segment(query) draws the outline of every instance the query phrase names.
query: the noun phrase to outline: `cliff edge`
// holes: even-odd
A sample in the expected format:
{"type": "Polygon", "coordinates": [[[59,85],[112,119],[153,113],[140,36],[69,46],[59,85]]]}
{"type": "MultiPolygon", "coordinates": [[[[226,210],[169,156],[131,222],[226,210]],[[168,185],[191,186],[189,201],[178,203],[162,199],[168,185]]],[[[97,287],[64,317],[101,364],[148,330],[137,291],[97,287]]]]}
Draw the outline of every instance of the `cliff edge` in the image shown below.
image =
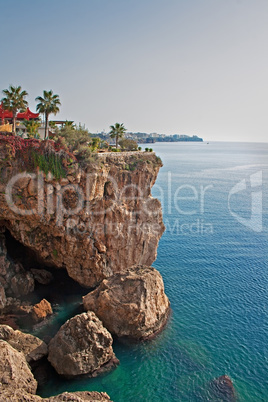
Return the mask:
{"type": "Polygon", "coordinates": [[[95,287],[104,279],[118,273],[124,273],[126,269],[135,265],[151,265],[156,257],[158,243],[164,229],[160,202],[151,196],[151,189],[156,180],[159,169],[162,165],[161,161],[154,153],[146,152],[106,153],[93,155],[91,164],[82,169],[71,154],[62,149],[57,149],[52,141],[24,140],[20,138],[0,136],[0,226],[6,227],[15,239],[35,252],[38,258],[46,265],[66,269],[70,277],[86,287],[95,287]]]}

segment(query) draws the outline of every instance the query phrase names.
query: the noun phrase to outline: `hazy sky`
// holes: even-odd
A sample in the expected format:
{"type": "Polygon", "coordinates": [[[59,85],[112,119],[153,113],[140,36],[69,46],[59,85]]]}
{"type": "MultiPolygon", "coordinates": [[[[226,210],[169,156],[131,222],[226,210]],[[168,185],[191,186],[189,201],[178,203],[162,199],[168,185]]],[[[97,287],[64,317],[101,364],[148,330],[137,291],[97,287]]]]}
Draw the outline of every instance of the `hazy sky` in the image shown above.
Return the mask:
{"type": "Polygon", "coordinates": [[[31,109],[35,110],[35,97],[42,94],[43,89],[51,89],[60,96],[62,106],[57,118],[73,120],[84,124],[92,132],[108,130],[110,125],[122,121],[129,131],[154,132],[170,134],[197,134],[208,140],[268,141],[268,0],[45,0],[0,0],[0,50],[0,89],[6,89],[10,84],[20,85],[30,93],[28,99],[31,109]]]}

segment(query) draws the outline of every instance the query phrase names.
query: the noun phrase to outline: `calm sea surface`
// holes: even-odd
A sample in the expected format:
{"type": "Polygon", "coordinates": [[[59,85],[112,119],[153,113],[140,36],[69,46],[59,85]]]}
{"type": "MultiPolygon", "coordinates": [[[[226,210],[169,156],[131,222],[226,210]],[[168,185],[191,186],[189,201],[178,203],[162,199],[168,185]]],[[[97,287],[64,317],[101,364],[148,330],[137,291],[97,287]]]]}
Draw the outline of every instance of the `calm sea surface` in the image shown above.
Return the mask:
{"type": "MultiPolygon", "coordinates": [[[[240,401],[268,401],[267,364],[268,323],[267,316],[268,282],[268,144],[252,143],[211,143],[153,143],[153,149],[162,159],[164,163],[152,192],[162,203],[166,231],[160,241],[157,260],[154,265],[161,273],[164,279],[166,292],[171,302],[172,314],[169,324],[156,340],[138,345],[123,345],[115,342],[114,349],[121,365],[110,374],[90,380],[71,381],[55,379],[41,390],[43,397],[65,391],[88,390],[106,391],[114,402],[131,402],[214,401],[209,382],[214,378],[227,373],[232,379],[240,401]]],[[[59,319],[65,320],[66,308],[59,312],[59,319]]]]}

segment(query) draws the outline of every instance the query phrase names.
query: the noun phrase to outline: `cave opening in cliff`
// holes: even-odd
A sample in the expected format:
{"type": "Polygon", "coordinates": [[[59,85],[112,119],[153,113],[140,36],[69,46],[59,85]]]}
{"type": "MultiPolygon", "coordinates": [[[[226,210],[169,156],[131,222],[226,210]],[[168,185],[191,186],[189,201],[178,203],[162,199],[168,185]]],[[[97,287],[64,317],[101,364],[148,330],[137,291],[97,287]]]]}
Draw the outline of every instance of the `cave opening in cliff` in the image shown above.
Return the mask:
{"type": "Polygon", "coordinates": [[[28,247],[24,245],[14,238],[9,230],[6,227],[5,232],[5,238],[8,257],[17,262],[20,262],[26,270],[28,270],[37,266],[39,266],[43,268],[43,266],[42,262],[38,258],[35,252],[28,247]]]}
{"type": "Polygon", "coordinates": [[[88,289],[86,289],[70,278],[65,268],[61,269],[51,265],[47,265],[42,259],[40,259],[36,252],[29,247],[24,245],[13,237],[11,232],[5,227],[5,238],[7,253],[7,257],[12,261],[21,263],[25,271],[31,271],[45,270],[51,274],[52,280],[46,284],[35,281],[35,291],[27,297],[33,301],[38,301],[42,298],[46,298],[50,302],[60,304],[64,303],[68,300],[88,293],[88,289]]]}

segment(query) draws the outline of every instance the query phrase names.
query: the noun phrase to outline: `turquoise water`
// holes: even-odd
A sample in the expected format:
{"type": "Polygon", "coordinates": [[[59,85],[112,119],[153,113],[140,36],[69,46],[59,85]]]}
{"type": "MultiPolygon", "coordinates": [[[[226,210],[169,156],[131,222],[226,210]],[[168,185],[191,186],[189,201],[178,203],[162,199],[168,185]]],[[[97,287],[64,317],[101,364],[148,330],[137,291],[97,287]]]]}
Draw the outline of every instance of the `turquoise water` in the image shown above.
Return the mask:
{"type": "Polygon", "coordinates": [[[153,341],[137,345],[126,345],[115,342],[114,349],[121,365],[110,373],[99,378],[75,381],[62,380],[55,376],[41,391],[42,396],[49,396],[63,391],[88,390],[106,391],[114,402],[152,401],[156,402],[187,401],[214,401],[209,384],[213,378],[227,373],[232,379],[240,401],[268,401],[267,366],[267,291],[268,277],[267,262],[268,238],[267,234],[268,208],[268,144],[238,143],[153,143],[154,150],[162,158],[164,165],[160,172],[152,194],[162,200],[166,230],[159,244],[157,261],[153,264],[163,275],[166,292],[171,301],[172,315],[166,329],[153,341]],[[228,195],[232,188],[240,190],[231,194],[228,206],[228,195]],[[233,187],[241,182],[240,187],[233,187]],[[253,185],[250,189],[250,178],[253,185]]]}

